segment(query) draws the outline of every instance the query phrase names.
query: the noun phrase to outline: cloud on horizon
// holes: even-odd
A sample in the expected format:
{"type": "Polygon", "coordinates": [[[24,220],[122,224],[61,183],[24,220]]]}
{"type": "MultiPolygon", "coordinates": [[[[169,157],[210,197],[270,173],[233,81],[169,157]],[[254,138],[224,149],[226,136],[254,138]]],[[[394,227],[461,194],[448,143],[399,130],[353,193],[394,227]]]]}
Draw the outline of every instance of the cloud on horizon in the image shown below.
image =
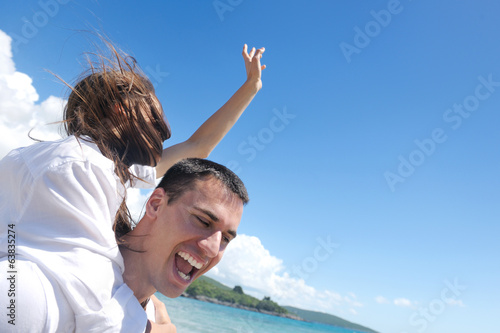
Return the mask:
{"type": "Polygon", "coordinates": [[[398,299],[394,299],[393,303],[397,306],[402,307],[412,307],[412,302],[409,300],[405,298],[396,298],[398,299]]]}
{"type": "Polygon", "coordinates": [[[354,292],[343,296],[336,292],[329,290],[318,290],[308,284],[302,279],[291,276],[286,271],[282,260],[274,256],[268,251],[257,237],[239,234],[228,247],[221,262],[206,275],[214,278],[231,287],[238,285],[242,286],[245,292],[259,298],[267,296],[282,305],[288,305],[316,311],[341,314],[357,314],[356,308],[364,307],[362,303],[358,301],[354,292]]]}
{"type": "MultiPolygon", "coordinates": [[[[375,296],[375,301],[379,304],[392,304],[398,307],[409,308],[415,308],[419,305],[419,301],[412,301],[408,299],[404,298],[397,298],[392,301],[382,296],[377,296],[376,298],[375,296]]],[[[451,306],[465,307],[465,305],[462,300],[452,299],[448,299],[443,302],[451,306]]]]}
{"type": "Polygon", "coordinates": [[[380,304],[387,304],[392,303],[389,300],[382,296],[377,296],[375,299],[376,302],[380,304]]]}

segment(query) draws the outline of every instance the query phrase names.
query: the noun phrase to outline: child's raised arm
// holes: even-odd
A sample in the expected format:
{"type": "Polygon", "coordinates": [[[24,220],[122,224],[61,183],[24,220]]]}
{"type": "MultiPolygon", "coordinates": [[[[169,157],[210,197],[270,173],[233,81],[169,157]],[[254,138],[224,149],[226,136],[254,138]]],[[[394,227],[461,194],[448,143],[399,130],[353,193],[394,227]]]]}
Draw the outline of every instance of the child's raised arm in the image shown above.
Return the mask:
{"type": "Polygon", "coordinates": [[[182,159],[191,157],[206,158],[227,133],[236,122],[257,93],[262,87],[261,72],[266,66],[261,64],[260,60],[265,50],[264,48],[256,49],[252,48],[249,54],[247,51],[247,45],[245,44],[243,50],[243,54],[247,75],[247,80],[223,106],[201,125],[195,133],[187,140],[183,142],[167,148],[163,150],[161,159],[156,167],[157,177],[162,177],[165,172],[174,164],[182,159]]]}

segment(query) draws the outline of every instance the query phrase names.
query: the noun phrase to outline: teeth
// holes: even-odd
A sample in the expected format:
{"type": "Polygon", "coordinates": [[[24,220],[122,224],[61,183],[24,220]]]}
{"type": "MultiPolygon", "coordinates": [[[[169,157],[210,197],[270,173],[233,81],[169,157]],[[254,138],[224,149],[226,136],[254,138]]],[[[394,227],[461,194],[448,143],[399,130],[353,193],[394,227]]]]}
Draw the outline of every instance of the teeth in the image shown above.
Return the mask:
{"type": "Polygon", "coordinates": [[[179,251],[181,252],[178,252],[178,255],[185,260],[194,267],[198,269],[201,269],[203,265],[203,264],[196,261],[192,256],[187,253],[183,251],[179,251]]]}
{"type": "Polygon", "coordinates": [[[177,271],[178,273],[181,277],[182,278],[187,281],[189,281],[191,277],[190,276],[189,274],[187,275],[182,272],[178,270],[177,271]]]}

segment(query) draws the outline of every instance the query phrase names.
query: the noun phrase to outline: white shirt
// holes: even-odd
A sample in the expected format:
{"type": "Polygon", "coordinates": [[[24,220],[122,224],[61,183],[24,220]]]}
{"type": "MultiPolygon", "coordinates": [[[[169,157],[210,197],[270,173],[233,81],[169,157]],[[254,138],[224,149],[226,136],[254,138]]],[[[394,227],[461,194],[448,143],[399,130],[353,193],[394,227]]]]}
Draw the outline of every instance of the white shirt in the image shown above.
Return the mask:
{"type": "MultiPolygon", "coordinates": [[[[146,314],[122,278],[124,265],[112,228],[115,216],[125,191],[114,171],[114,163],[102,155],[96,145],[71,136],[56,142],[44,142],[10,152],[0,163],[0,259],[6,260],[8,225],[14,225],[16,240],[16,260],[25,260],[35,263],[52,283],[57,283],[57,290],[62,292],[74,315],[76,332],[143,332],[146,326],[146,314]]],[[[155,168],[134,165],[131,172],[148,183],[136,181],[135,187],[154,186],[155,168]]],[[[29,309],[18,308],[18,313],[29,309]]],[[[35,304],[23,304],[29,307],[35,304]]]]}

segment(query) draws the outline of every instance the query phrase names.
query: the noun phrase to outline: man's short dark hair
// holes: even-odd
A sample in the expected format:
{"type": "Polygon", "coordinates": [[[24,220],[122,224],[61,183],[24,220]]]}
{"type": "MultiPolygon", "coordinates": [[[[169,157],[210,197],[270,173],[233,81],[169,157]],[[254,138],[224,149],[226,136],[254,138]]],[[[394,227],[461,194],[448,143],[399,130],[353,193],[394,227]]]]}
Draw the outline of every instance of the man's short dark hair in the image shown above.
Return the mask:
{"type": "MultiPolygon", "coordinates": [[[[175,164],[167,171],[157,187],[164,189],[169,198],[167,204],[171,203],[180,197],[186,192],[195,188],[196,181],[203,181],[211,178],[219,180],[225,188],[238,196],[244,204],[248,203],[249,199],[247,191],[241,179],[234,173],[223,165],[205,159],[193,158],[189,158],[181,161],[175,164]]],[[[135,250],[130,249],[122,237],[132,230],[131,226],[122,219],[118,219],[115,225],[115,236],[119,245],[135,252],[135,250]]]]}
{"type": "Polygon", "coordinates": [[[197,180],[206,180],[213,178],[218,180],[229,190],[240,198],[245,205],[249,200],[248,193],[241,179],[233,172],[226,167],[222,165],[209,160],[197,158],[187,158],[173,165],[165,174],[157,188],[163,188],[169,197],[168,204],[172,203],[186,192],[194,189],[197,180]]]}

